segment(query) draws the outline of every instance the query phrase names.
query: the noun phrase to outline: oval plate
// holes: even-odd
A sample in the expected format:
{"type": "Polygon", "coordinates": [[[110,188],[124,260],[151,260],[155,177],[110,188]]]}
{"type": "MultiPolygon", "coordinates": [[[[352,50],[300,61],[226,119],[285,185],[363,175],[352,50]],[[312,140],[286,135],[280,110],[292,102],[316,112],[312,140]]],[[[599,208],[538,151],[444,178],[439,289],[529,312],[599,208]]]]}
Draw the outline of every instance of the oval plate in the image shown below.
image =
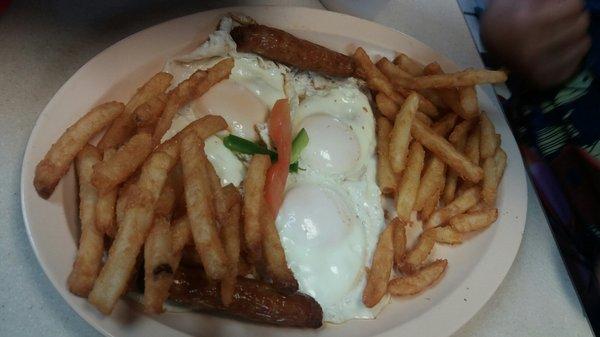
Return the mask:
{"type": "Polygon", "coordinates": [[[168,313],[157,316],[143,314],[127,301],[120,301],[112,315],[106,317],[97,312],[87,301],[68,292],[66,282],[75,256],[78,233],[75,177],[72,168],[48,201],[38,197],[32,184],[35,166],[65,128],[94,106],[108,100],[126,100],[144,80],[161,69],[165,59],[189,51],[201,43],[216,26],[221,16],[229,12],[242,13],[251,16],[261,23],[282,29],[298,36],[348,54],[361,45],[373,56],[393,57],[396,49],[424,62],[438,61],[447,71],[457,70],[454,63],[413,38],[392,29],[364,20],[332,12],[305,8],[277,7],[235,7],[202,12],[180,18],[152,27],[126,38],[100,53],[81,68],[63,85],[39,116],[29,139],[23,162],[21,178],[21,199],[24,220],[33,249],[44,271],[56,289],[73,309],[90,324],[107,336],[272,336],[284,334],[288,336],[312,335],[317,336],[392,336],[404,335],[449,336],[471,318],[489,299],[505,277],[517,253],[523,234],[527,201],[525,173],[517,146],[503,115],[489,97],[479,91],[481,108],[488,113],[502,139],[502,145],[509,159],[498,197],[499,219],[491,228],[457,247],[436,246],[434,254],[448,259],[449,267],[444,279],[434,288],[416,297],[393,300],[374,321],[355,320],[339,325],[327,324],[319,330],[288,329],[247,323],[225,318],[195,313],[168,313]]]}

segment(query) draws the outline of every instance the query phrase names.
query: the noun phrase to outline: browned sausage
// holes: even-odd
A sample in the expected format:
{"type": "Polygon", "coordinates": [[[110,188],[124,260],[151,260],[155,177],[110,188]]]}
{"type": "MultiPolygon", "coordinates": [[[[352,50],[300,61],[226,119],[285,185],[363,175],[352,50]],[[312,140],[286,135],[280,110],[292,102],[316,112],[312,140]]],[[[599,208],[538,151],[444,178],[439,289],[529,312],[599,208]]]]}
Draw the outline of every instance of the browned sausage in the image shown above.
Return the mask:
{"type": "Polygon", "coordinates": [[[319,304],[312,298],[306,295],[298,293],[290,295],[284,295],[278,292],[268,284],[255,280],[238,277],[232,303],[226,308],[221,302],[218,283],[209,281],[200,268],[192,268],[180,267],[175,276],[175,280],[170,289],[170,299],[175,302],[199,311],[215,312],[251,321],[282,326],[313,328],[319,328],[322,324],[322,310],[319,304]]]}
{"type": "Polygon", "coordinates": [[[243,52],[251,52],[281,63],[299,68],[303,70],[309,70],[323,73],[331,76],[348,77],[353,75],[355,67],[352,58],[311,42],[296,37],[284,31],[266,26],[255,24],[241,26],[235,27],[230,33],[237,45],[237,50],[243,52]]]}

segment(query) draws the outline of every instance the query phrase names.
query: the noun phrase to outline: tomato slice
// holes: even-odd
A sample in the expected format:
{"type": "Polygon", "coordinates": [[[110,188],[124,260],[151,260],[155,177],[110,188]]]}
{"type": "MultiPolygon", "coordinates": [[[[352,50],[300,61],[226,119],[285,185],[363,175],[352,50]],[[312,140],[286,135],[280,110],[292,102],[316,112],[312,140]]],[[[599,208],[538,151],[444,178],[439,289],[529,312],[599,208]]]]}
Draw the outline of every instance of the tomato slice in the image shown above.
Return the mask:
{"type": "Polygon", "coordinates": [[[277,161],[271,166],[267,172],[265,191],[265,198],[266,202],[270,207],[273,215],[276,216],[283,200],[291,157],[292,138],[291,133],[290,106],[287,99],[281,99],[275,103],[268,119],[268,124],[270,137],[277,152],[277,161]]]}

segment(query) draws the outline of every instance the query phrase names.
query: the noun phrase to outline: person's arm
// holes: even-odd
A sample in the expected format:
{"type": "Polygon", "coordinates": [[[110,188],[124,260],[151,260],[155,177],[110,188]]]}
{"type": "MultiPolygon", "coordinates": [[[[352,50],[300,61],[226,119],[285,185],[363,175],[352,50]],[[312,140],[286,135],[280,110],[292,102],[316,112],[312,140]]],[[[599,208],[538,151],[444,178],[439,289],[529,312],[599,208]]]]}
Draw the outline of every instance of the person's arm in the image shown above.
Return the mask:
{"type": "Polygon", "coordinates": [[[481,21],[481,36],[486,47],[494,58],[504,65],[534,88],[541,90],[548,89],[559,85],[576,73],[592,44],[588,32],[590,17],[585,9],[583,0],[490,0],[481,21]]]}

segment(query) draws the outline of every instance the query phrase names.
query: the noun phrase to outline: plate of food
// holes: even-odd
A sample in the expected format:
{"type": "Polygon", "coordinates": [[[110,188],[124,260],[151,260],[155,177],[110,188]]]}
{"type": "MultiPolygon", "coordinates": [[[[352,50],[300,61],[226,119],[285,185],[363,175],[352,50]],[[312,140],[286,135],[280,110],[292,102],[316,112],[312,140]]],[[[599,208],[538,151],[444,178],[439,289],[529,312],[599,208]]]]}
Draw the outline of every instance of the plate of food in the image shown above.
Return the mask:
{"type": "Polygon", "coordinates": [[[41,265],[54,287],[80,316],[106,336],[264,336],[284,334],[292,336],[386,336],[417,333],[429,336],[448,336],[470,319],[488,300],[505,277],[517,253],[523,233],[527,203],[524,171],[517,146],[500,110],[477,86],[507,80],[504,71],[458,69],[455,64],[413,38],[375,23],[327,11],[282,7],[233,7],[198,13],[157,25],[122,40],[93,58],[66,82],[41,113],[32,132],[24,155],[21,186],[22,208],[31,244],[41,265]]]}

